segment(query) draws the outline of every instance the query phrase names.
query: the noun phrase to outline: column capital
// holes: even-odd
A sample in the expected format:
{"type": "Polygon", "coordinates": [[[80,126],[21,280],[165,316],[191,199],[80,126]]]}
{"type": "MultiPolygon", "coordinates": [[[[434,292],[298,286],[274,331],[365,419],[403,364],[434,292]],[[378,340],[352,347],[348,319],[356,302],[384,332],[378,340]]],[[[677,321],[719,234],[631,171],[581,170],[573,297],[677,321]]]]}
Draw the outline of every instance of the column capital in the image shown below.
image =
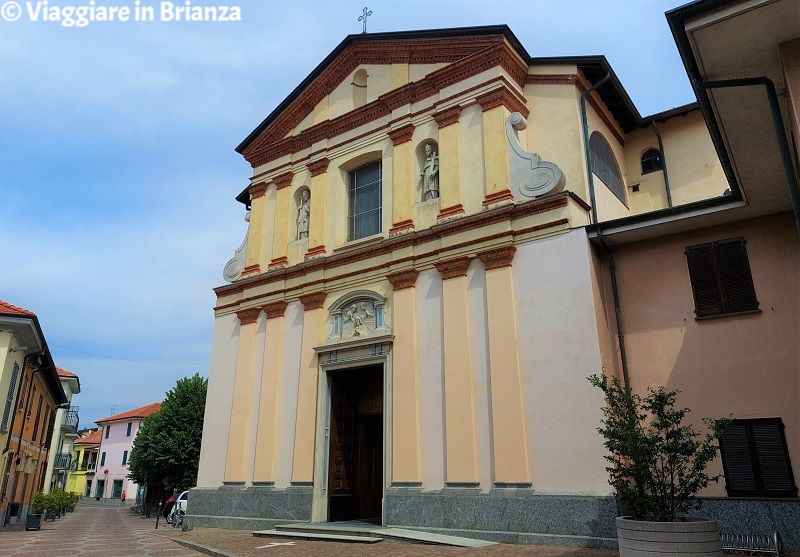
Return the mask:
{"type": "Polygon", "coordinates": [[[271,302],[262,306],[262,309],[265,313],[267,319],[271,319],[281,317],[283,317],[288,303],[282,300],[271,302]]]}
{"type": "Polygon", "coordinates": [[[248,191],[250,196],[251,201],[256,198],[264,196],[268,186],[267,182],[260,182],[262,183],[253,184],[248,187],[248,191]]]}
{"type": "Polygon", "coordinates": [[[415,127],[413,124],[410,123],[395,129],[389,131],[388,135],[392,142],[394,147],[395,146],[411,141],[415,127]]]}
{"type": "Polygon", "coordinates": [[[261,309],[259,306],[255,308],[249,308],[240,310],[236,312],[236,314],[240,322],[240,325],[245,325],[252,324],[256,322],[261,309]]]}
{"type": "Polygon", "coordinates": [[[490,110],[499,106],[504,106],[511,112],[520,112],[523,116],[527,118],[529,111],[524,102],[513,92],[504,87],[489,92],[483,95],[478,96],[476,100],[480,105],[483,112],[490,110]]]}
{"type": "Polygon", "coordinates": [[[323,158],[316,161],[311,162],[306,165],[312,177],[322,174],[326,172],[330,162],[329,158],[323,158]]]}
{"type": "Polygon", "coordinates": [[[460,105],[452,108],[442,111],[433,115],[434,120],[436,121],[439,129],[443,128],[450,125],[458,123],[461,111],[460,105]]]}
{"type": "Polygon", "coordinates": [[[516,251],[516,247],[512,245],[503,246],[478,253],[477,256],[484,265],[486,271],[499,268],[512,266],[512,262],[516,251]]]}
{"type": "Polygon", "coordinates": [[[436,268],[442,276],[442,280],[446,280],[462,276],[466,276],[470,262],[470,258],[466,256],[459,257],[445,261],[435,263],[436,268]]]}
{"type": "Polygon", "coordinates": [[[407,269],[390,273],[386,278],[391,284],[394,291],[402,290],[414,287],[419,273],[419,271],[415,269],[407,269]]]}
{"type": "Polygon", "coordinates": [[[294,174],[291,172],[287,172],[273,178],[272,181],[275,183],[278,190],[282,189],[291,185],[294,174]]]}
{"type": "Polygon", "coordinates": [[[304,308],[305,311],[322,308],[327,297],[327,293],[323,291],[301,295],[299,299],[304,308]]]}

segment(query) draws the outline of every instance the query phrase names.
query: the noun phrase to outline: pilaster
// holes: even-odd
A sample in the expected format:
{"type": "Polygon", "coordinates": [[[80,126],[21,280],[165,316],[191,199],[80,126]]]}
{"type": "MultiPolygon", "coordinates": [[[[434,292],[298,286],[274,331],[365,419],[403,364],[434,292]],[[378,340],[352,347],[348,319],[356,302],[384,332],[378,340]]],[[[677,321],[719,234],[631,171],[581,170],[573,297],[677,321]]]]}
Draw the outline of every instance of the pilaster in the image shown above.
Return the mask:
{"type": "Polygon", "coordinates": [[[460,175],[460,126],[459,122],[461,109],[459,106],[434,114],[434,118],[439,128],[439,170],[440,212],[437,219],[448,218],[464,214],[460,175]]]}
{"type": "Polygon", "coordinates": [[[330,161],[326,157],[308,164],[307,168],[311,176],[311,210],[309,226],[308,249],[304,258],[309,258],[326,254],[326,249],[324,243],[326,211],[326,203],[328,195],[328,176],[327,171],[330,161]]]}
{"type": "Polygon", "coordinates": [[[263,234],[265,226],[266,208],[266,192],[268,184],[264,182],[251,185],[248,189],[250,196],[250,221],[248,229],[248,243],[245,266],[241,276],[247,276],[260,273],[261,267],[261,262],[260,260],[263,234]]]}
{"type": "Polygon", "coordinates": [[[413,124],[408,124],[387,132],[393,144],[393,223],[389,233],[394,233],[414,229],[413,216],[413,210],[416,180],[413,169],[413,145],[412,140],[414,128],[413,124]]]}
{"type": "Polygon", "coordinates": [[[289,220],[292,213],[291,208],[291,186],[293,177],[293,173],[289,172],[278,176],[273,179],[277,189],[276,198],[276,207],[273,234],[273,242],[272,259],[269,264],[268,268],[273,268],[286,265],[288,264],[288,254],[289,232],[290,231],[289,220]]]}

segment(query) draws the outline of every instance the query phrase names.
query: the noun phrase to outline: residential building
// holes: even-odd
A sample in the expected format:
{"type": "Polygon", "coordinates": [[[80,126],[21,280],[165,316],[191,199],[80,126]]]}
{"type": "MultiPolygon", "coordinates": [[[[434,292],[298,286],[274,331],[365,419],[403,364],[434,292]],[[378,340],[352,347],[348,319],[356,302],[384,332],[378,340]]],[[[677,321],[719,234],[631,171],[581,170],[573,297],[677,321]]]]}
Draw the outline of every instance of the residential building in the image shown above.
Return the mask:
{"type": "Polygon", "coordinates": [[[101,496],[92,491],[93,485],[96,489],[95,479],[97,464],[99,460],[99,450],[101,439],[101,433],[99,428],[88,431],[73,442],[72,460],[75,464],[74,469],[69,474],[66,486],[66,491],[76,493],[85,497],[94,496],[101,496]]]}
{"type": "Polygon", "coordinates": [[[795,131],[800,4],[787,0],[752,2],[701,0],[667,14],[688,72],[698,85],[698,102],[642,117],[603,56],[532,58],[506,26],[350,35],[236,148],[253,167],[251,185],[236,197],[247,209],[248,237],[222,272],[229,285],[218,287],[209,386],[197,488],[191,491],[189,525],[263,528],[290,521],[375,520],[387,525],[525,543],[614,546],[617,506],[607,482],[600,426],[602,396],[585,378],[602,370],[630,383],[637,392],[661,385],[679,389],[698,427],[703,416],[738,418],[723,440],[722,456],[711,471],[726,471],[726,481],[701,492],[723,530],[778,529],[790,549],[800,549],[796,527],[800,514],[794,471],[800,459],[798,293],[800,206],[790,145],[773,121],[795,131]],[[706,82],[741,74],[743,59],[756,76],[768,74],[785,100],[772,119],[763,85],[734,89],[706,82]]]}
{"type": "Polygon", "coordinates": [[[71,406],[64,408],[58,408],[55,415],[54,425],[50,444],[51,450],[48,459],[46,475],[49,479],[43,491],[48,492],[55,488],[66,489],[67,480],[70,470],[74,470],[76,466],[72,458],[73,449],[72,444],[78,437],[79,416],[78,415],[79,407],[71,404],[73,395],[80,393],[80,381],[77,375],[61,368],[56,367],[62,388],[71,406]]]}
{"type": "Polygon", "coordinates": [[[32,496],[45,488],[47,465],[54,422],[57,408],[68,403],[37,316],[31,311],[0,301],[0,390],[5,396],[0,427],[0,444],[2,451],[0,458],[0,526],[25,518],[32,496]]]}
{"type": "Polygon", "coordinates": [[[160,409],[162,403],[158,402],[95,421],[100,427],[99,460],[97,466],[93,494],[104,499],[119,499],[124,490],[127,499],[136,500],[138,485],[128,478],[128,461],[135,437],[139,430],[142,420],[160,409]]]}

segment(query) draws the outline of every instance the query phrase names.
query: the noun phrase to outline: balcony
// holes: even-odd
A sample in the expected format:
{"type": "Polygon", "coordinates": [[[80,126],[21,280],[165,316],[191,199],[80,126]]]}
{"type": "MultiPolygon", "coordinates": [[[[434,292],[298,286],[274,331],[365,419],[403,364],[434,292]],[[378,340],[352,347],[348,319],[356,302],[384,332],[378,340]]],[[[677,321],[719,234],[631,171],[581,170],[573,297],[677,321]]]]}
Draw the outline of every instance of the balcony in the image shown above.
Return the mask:
{"type": "Polygon", "coordinates": [[[60,453],[56,455],[54,462],[54,469],[69,469],[71,462],[71,453],[60,453]]]}
{"type": "Polygon", "coordinates": [[[77,432],[79,421],[78,413],[79,407],[77,406],[71,406],[65,414],[64,420],[61,425],[62,429],[71,432],[77,432]]]}

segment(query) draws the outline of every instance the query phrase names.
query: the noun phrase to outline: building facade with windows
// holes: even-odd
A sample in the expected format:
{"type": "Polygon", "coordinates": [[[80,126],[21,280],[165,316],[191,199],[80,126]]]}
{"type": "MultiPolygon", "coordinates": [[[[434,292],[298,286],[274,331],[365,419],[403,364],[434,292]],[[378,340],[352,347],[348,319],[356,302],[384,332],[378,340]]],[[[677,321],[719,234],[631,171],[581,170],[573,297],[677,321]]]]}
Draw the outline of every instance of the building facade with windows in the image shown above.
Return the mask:
{"type": "Polygon", "coordinates": [[[34,493],[44,490],[48,484],[47,467],[57,407],[67,404],[67,400],[37,316],[32,312],[0,301],[0,390],[5,396],[0,426],[0,522],[0,527],[24,519],[34,493]]]}
{"type": "Polygon", "coordinates": [[[77,465],[73,458],[73,443],[78,437],[79,413],[79,407],[71,404],[73,395],[80,393],[80,381],[78,375],[58,367],[57,371],[62,388],[70,404],[68,407],[58,408],[55,415],[52,437],[50,441],[51,450],[48,458],[46,475],[50,479],[46,483],[45,489],[46,493],[55,488],[66,490],[69,472],[76,469],[77,465]]]}
{"type": "MultiPolygon", "coordinates": [[[[741,419],[726,437],[719,469],[731,467],[743,442],[764,446],[760,419],[780,417],[789,433],[786,466],[796,461],[798,417],[788,401],[798,393],[797,238],[787,189],[774,174],[770,194],[756,184],[749,195],[738,181],[707,100],[642,117],[603,57],[532,58],[506,26],[348,36],[237,148],[254,169],[250,185],[236,198],[247,208],[248,235],[222,273],[231,284],[216,289],[215,328],[197,489],[192,490],[188,524],[263,528],[290,521],[377,520],[387,525],[519,542],[614,546],[616,505],[606,479],[600,424],[602,397],[585,379],[600,370],[627,379],[636,390],[663,385],[681,389],[694,418],[732,414],[741,419]],[[753,397],[754,384],[732,380],[755,365],[769,396],[753,397]],[[778,303],[767,316],[766,299],[778,303]]],[[[723,484],[705,491],[723,525],[742,524],[750,507],[723,484]]],[[[769,516],[797,511],[786,491],[769,516]]]]}
{"type": "Polygon", "coordinates": [[[99,450],[101,438],[100,428],[86,432],[74,441],[72,459],[75,465],[68,478],[65,490],[86,497],[95,496],[93,489],[96,471],[99,460],[99,450]]]}
{"type": "Polygon", "coordinates": [[[100,427],[100,441],[94,485],[91,492],[93,496],[103,499],[119,499],[124,491],[127,499],[136,500],[138,485],[128,478],[128,461],[134,440],[139,430],[142,420],[156,412],[160,409],[162,403],[158,402],[95,421],[100,427]]]}

